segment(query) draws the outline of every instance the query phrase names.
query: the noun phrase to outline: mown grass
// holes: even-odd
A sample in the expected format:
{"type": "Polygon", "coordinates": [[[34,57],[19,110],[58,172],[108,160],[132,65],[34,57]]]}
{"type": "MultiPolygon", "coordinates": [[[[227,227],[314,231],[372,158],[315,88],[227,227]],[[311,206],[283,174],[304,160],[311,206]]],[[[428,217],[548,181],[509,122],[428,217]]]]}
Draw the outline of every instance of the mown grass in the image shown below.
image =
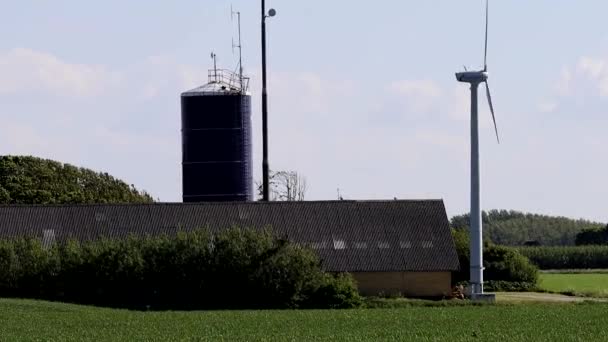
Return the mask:
{"type": "Polygon", "coordinates": [[[437,340],[458,341],[469,341],[475,339],[486,341],[527,341],[536,340],[559,341],[563,340],[602,341],[608,340],[607,318],[608,304],[580,304],[552,305],[546,304],[478,306],[421,307],[394,309],[372,309],[332,311],[244,311],[186,312],[137,312],[107,309],[25,300],[0,300],[0,340],[37,341],[182,341],[191,340],[214,341],[315,341],[324,340],[357,341],[406,340],[425,341],[437,340]]]}
{"type": "Polygon", "coordinates": [[[566,294],[579,296],[608,298],[608,273],[593,273],[585,272],[577,273],[572,272],[568,273],[542,273],[540,276],[540,280],[539,284],[541,289],[549,292],[566,294]]]}

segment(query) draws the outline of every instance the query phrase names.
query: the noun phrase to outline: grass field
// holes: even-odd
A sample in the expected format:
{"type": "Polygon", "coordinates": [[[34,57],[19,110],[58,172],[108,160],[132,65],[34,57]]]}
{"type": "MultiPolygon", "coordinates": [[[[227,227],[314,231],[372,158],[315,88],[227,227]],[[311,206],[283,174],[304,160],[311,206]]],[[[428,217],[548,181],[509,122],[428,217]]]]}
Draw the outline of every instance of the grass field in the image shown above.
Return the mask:
{"type": "Polygon", "coordinates": [[[480,306],[416,307],[398,309],[377,309],[334,311],[283,311],[185,312],[135,312],[24,300],[0,300],[0,341],[141,341],[183,341],[188,340],[231,341],[312,341],[323,340],[360,341],[397,340],[428,341],[432,340],[469,341],[475,339],[486,341],[527,341],[536,340],[559,341],[565,340],[596,341],[608,341],[608,315],[608,304],[543,304],[480,306]]]}
{"type": "Polygon", "coordinates": [[[598,297],[608,297],[608,273],[596,273],[583,272],[579,273],[542,273],[540,277],[540,287],[545,290],[557,293],[569,293],[578,295],[598,297]]]}

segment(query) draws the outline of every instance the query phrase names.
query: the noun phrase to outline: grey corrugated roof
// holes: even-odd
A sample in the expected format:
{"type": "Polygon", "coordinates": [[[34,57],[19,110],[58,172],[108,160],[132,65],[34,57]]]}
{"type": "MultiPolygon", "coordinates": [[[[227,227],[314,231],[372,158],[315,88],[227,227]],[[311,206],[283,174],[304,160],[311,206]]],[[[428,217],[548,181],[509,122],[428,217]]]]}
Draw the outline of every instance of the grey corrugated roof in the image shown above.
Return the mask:
{"type": "Polygon", "coordinates": [[[213,231],[236,226],[260,229],[269,227],[278,235],[311,247],[317,251],[327,271],[352,272],[420,271],[450,271],[459,269],[458,260],[443,202],[439,200],[413,201],[383,201],[262,202],[204,203],[192,204],[172,203],[110,205],[0,206],[0,237],[31,236],[42,237],[44,230],[53,230],[56,239],[63,240],[73,238],[83,241],[104,237],[118,238],[133,234],[139,235],[172,234],[180,230],[187,231],[199,228],[207,228],[213,231]]]}

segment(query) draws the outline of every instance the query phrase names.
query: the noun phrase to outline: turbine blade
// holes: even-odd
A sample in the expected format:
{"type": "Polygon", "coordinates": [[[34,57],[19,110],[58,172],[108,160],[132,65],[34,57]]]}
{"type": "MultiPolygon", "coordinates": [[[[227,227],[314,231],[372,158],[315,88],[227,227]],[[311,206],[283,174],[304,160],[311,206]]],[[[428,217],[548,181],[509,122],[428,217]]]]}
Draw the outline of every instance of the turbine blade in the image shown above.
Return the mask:
{"type": "Polygon", "coordinates": [[[485,40],[484,59],[484,71],[487,71],[487,62],[488,42],[488,36],[489,16],[489,0],[486,0],[486,19],[485,36],[485,40]]]}
{"type": "Polygon", "coordinates": [[[492,100],[490,91],[489,86],[487,81],[485,82],[486,88],[486,90],[487,98],[491,113],[494,125],[496,135],[497,139],[497,141],[500,145],[500,141],[498,133],[497,127],[494,110],[492,100]]]}

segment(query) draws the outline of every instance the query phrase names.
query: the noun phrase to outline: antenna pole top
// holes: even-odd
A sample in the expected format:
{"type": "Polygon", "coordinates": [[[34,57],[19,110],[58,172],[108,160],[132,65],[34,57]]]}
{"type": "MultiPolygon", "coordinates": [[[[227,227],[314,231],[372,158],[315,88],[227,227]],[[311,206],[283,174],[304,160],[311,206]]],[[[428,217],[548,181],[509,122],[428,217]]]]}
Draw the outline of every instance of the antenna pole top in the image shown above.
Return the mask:
{"type": "Polygon", "coordinates": [[[214,79],[217,84],[218,79],[217,66],[217,57],[216,55],[212,50],[211,55],[210,55],[213,61],[214,67],[214,79]]]}

